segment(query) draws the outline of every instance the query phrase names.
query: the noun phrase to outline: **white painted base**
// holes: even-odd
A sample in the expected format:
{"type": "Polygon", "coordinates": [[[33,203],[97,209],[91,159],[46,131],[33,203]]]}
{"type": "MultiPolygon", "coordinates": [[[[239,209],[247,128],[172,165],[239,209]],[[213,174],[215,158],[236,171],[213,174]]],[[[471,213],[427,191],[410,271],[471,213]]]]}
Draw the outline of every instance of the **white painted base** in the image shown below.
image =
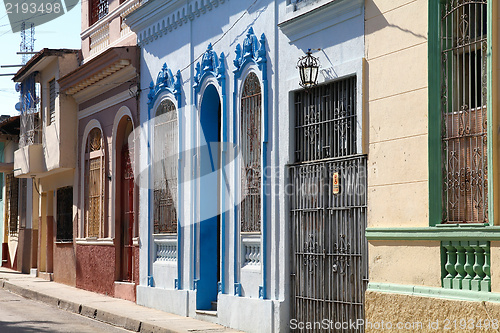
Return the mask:
{"type": "Polygon", "coordinates": [[[250,298],[219,294],[218,301],[218,324],[251,333],[260,333],[289,332],[288,327],[280,327],[280,310],[284,303],[278,301],[266,300],[255,298],[250,298]]]}
{"type": "Polygon", "coordinates": [[[177,267],[176,263],[168,262],[167,263],[161,262],[153,262],[153,276],[156,289],[157,288],[167,289],[174,290],[175,288],[175,280],[177,277],[177,267]]]}
{"type": "Polygon", "coordinates": [[[258,267],[246,266],[241,269],[240,284],[241,282],[241,296],[247,298],[259,298],[259,287],[262,283],[262,278],[261,269],[260,265],[256,266],[258,267]]]}
{"type": "Polygon", "coordinates": [[[150,287],[138,285],[137,288],[137,304],[167,312],[183,316],[188,316],[188,291],[184,290],[169,290],[156,287],[150,287]]]}
{"type": "Polygon", "coordinates": [[[289,330],[287,323],[283,322],[284,317],[283,313],[284,307],[284,303],[280,301],[266,300],[228,295],[219,294],[217,308],[218,308],[217,315],[204,313],[212,311],[196,311],[196,292],[192,290],[169,290],[156,287],[155,288],[138,285],[137,288],[137,304],[157,309],[163,311],[193,318],[219,324],[231,328],[251,333],[261,333],[288,332],[289,330]]]}

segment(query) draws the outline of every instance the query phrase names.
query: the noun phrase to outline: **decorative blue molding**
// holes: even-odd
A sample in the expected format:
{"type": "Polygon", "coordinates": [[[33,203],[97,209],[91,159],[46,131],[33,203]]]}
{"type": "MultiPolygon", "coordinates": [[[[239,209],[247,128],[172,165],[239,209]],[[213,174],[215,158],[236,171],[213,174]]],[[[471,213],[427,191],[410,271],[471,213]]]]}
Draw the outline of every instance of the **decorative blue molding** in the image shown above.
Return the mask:
{"type": "Polygon", "coordinates": [[[218,285],[218,293],[221,294],[222,294],[222,284],[219,280],[218,285]]]}
{"type": "Polygon", "coordinates": [[[194,83],[195,93],[199,93],[199,91],[201,84],[207,76],[212,76],[216,78],[222,87],[222,81],[226,80],[225,79],[225,57],[224,53],[221,53],[219,58],[213,48],[211,43],[209,43],[205,52],[202,57],[201,63],[199,62],[196,64],[195,69],[194,83]]]}
{"type": "Polygon", "coordinates": [[[259,68],[262,72],[263,68],[259,65],[266,63],[266,50],[265,46],[266,42],[265,34],[261,35],[260,42],[255,35],[252,27],[250,27],[247,33],[242,47],[240,44],[237,45],[235,50],[236,56],[233,62],[235,69],[232,71],[239,76],[241,75],[241,70],[246,67],[247,63],[254,63],[259,66],[259,68]]]}
{"type": "Polygon", "coordinates": [[[199,279],[194,279],[193,282],[193,290],[198,290],[198,285],[199,279]]]}
{"type": "Polygon", "coordinates": [[[158,75],[156,81],[156,85],[153,80],[150,83],[148,97],[148,106],[150,110],[152,108],[158,96],[165,91],[171,92],[179,103],[180,98],[181,82],[181,75],[179,69],[174,77],[169,67],[164,63],[158,75]]]}
{"type": "MultiPolygon", "coordinates": [[[[153,158],[151,151],[151,145],[153,132],[151,125],[151,120],[155,117],[153,107],[159,96],[166,92],[173,94],[177,102],[177,107],[178,113],[181,109],[181,91],[182,81],[179,69],[174,77],[169,67],[164,63],[157,76],[156,83],[153,81],[150,82],[148,97],[148,122],[149,126],[148,137],[148,158],[149,162],[148,173],[149,182],[148,201],[148,285],[153,287],[152,268],[152,252],[154,247],[152,244],[152,223],[151,212],[153,208],[152,176],[153,158]]],[[[181,257],[182,245],[182,229],[180,221],[180,216],[178,216],[177,241],[177,273],[178,277],[175,280],[175,289],[181,289],[182,273],[181,257]]],[[[181,169],[181,161],[183,142],[183,136],[181,131],[182,127],[182,117],[178,115],[178,126],[179,130],[178,145],[179,158],[178,159],[178,182],[180,183],[182,178],[181,169]]],[[[178,198],[182,198],[182,187],[178,185],[178,198]]],[[[183,200],[178,200],[178,211],[182,211],[181,204],[183,200]]]]}
{"type": "Polygon", "coordinates": [[[148,276],[147,282],[149,287],[154,287],[154,280],[153,276],[148,276]]]}
{"type": "MultiPolygon", "coordinates": [[[[226,73],[225,56],[222,52],[219,57],[213,49],[212,44],[209,43],[205,52],[202,57],[201,62],[196,63],[193,87],[194,91],[194,105],[198,106],[198,102],[201,96],[199,96],[201,88],[205,79],[212,77],[216,79],[220,87],[221,96],[221,114],[222,118],[221,125],[221,139],[222,143],[227,142],[227,120],[228,116],[226,88],[226,73]]],[[[226,289],[225,287],[226,255],[226,243],[222,240],[221,247],[221,256],[222,260],[221,267],[222,273],[218,288],[219,293],[224,293],[226,289]]],[[[196,237],[199,227],[195,222],[192,229],[193,235],[193,250],[195,254],[198,251],[196,237]]],[[[226,235],[226,213],[221,213],[221,234],[226,235]]],[[[199,204],[196,200],[196,195],[195,182],[192,182],[191,188],[192,198],[192,202],[194,206],[199,204]]],[[[221,145],[222,152],[221,161],[221,165],[226,165],[226,144],[221,145]]],[[[221,194],[222,211],[225,212],[225,193],[223,190],[221,194]]],[[[196,269],[196,255],[192,257],[194,270],[193,275],[195,278],[198,273],[196,269]]],[[[194,136],[195,130],[193,127],[192,132],[192,139],[194,142],[194,136]]],[[[195,164],[195,157],[192,155],[192,163],[195,164]]]]}
{"type": "MultiPolygon", "coordinates": [[[[263,101],[262,106],[262,169],[265,170],[268,165],[267,153],[268,133],[268,90],[267,67],[266,38],[264,32],[258,40],[252,27],[250,27],[243,42],[242,47],[239,43],[235,49],[236,56],[233,62],[235,68],[233,69],[234,77],[233,104],[233,110],[238,110],[239,96],[239,91],[238,86],[246,79],[241,77],[248,66],[255,65],[261,72],[263,101]]],[[[261,225],[262,239],[262,286],[259,287],[259,298],[267,299],[267,240],[268,236],[267,223],[267,213],[268,191],[266,190],[267,184],[267,173],[262,171],[262,221],[261,225]]],[[[234,249],[239,248],[239,234],[238,205],[234,206],[234,249]]],[[[240,251],[234,251],[234,278],[235,284],[238,283],[238,273],[240,269],[238,257],[240,251]]],[[[233,138],[237,142],[238,129],[239,125],[237,121],[238,117],[233,117],[234,121],[233,126],[233,138]]],[[[235,184],[240,184],[239,173],[235,171],[235,184]]]]}
{"type": "Polygon", "coordinates": [[[241,296],[241,283],[234,283],[234,295],[237,296],[241,296]]]}

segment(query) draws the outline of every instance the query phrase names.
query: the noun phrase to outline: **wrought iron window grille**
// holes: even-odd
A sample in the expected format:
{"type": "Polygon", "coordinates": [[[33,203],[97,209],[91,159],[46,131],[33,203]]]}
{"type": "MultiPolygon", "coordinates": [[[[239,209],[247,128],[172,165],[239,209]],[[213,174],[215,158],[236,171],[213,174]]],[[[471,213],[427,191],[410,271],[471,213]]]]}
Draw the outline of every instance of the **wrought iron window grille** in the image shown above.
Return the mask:
{"type": "Polygon", "coordinates": [[[487,34],[486,30],[487,14],[487,0],[450,0],[442,5],[441,22],[441,109],[442,128],[441,139],[443,186],[443,223],[488,223],[487,120],[487,34]]]}
{"type": "Polygon", "coordinates": [[[356,112],[356,78],[352,77],[347,79],[324,85],[320,85],[307,91],[298,92],[295,96],[295,156],[296,162],[301,162],[348,156],[356,153],[356,123],[357,119],[356,112]]]}
{"type": "Polygon", "coordinates": [[[23,147],[34,144],[40,143],[40,137],[41,129],[39,116],[40,112],[40,84],[36,82],[36,74],[32,74],[21,83],[21,109],[20,124],[19,147],[23,147]]]}
{"type": "Polygon", "coordinates": [[[11,173],[5,175],[6,179],[6,194],[7,198],[6,207],[6,221],[8,221],[9,227],[9,236],[17,236],[19,228],[18,209],[18,201],[19,179],[14,177],[15,176],[11,173]]]}
{"type": "Polygon", "coordinates": [[[55,102],[56,98],[55,83],[55,79],[53,79],[48,82],[49,87],[49,109],[48,107],[49,112],[48,121],[48,125],[49,125],[55,122],[55,108],[56,104],[55,102]]]}
{"type": "Polygon", "coordinates": [[[177,111],[174,103],[171,100],[167,99],[161,102],[156,114],[154,128],[154,212],[154,234],[177,233],[177,160],[178,134],[177,111]]]}
{"type": "Polygon", "coordinates": [[[105,168],[102,135],[100,128],[94,128],[89,132],[87,139],[85,159],[84,192],[85,204],[84,227],[85,237],[94,238],[104,237],[105,233],[104,227],[104,186],[105,168]]]}
{"type": "Polygon", "coordinates": [[[108,14],[109,10],[109,1],[107,0],[91,0],[90,5],[90,25],[92,25],[108,14]]]}
{"type": "Polygon", "coordinates": [[[70,186],[57,189],[56,199],[57,201],[56,228],[56,241],[61,242],[69,242],[73,241],[73,187],[70,186]]]}
{"type": "Polygon", "coordinates": [[[240,204],[241,232],[261,232],[261,169],[262,165],[261,158],[261,129],[262,99],[261,86],[258,78],[256,74],[252,72],[247,77],[244,82],[243,91],[241,99],[241,111],[240,144],[242,156],[241,175],[241,202],[240,204]]]}

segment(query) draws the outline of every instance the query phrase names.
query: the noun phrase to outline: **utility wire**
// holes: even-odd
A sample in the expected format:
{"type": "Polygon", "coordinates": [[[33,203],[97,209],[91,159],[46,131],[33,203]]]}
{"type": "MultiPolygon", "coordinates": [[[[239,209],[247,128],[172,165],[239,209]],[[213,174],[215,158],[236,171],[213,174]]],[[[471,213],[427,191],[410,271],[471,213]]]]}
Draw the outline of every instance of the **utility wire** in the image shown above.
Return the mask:
{"type": "MultiPolygon", "coordinates": [[[[229,28],[229,29],[224,32],[216,41],[212,43],[212,47],[213,46],[220,42],[236,25],[249,11],[259,0],[255,0],[238,18],[229,28]]],[[[205,53],[206,52],[204,52],[199,55],[189,64],[180,70],[181,73],[188,69],[198,61],[205,53]]],[[[123,84],[123,82],[121,83],[111,83],[101,84],[95,83],[97,84],[92,84],[92,86],[100,86],[119,85],[123,84]]],[[[149,89],[149,85],[148,87],[140,89],[137,90],[141,92],[149,89]]],[[[129,80],[125,82],[131,83],[134,83],[134,80],[129,80]]]]}
{"type": "MultiPolygon", "coordinates": [[[[255,0],[233,23],[216,41],[211,44],[214,46],[220,42],[238,23],[249,11],[259,0],[255,0]]],[[[101,84],[97,83],[91,85],[93,86],[101,87],[108,86],[113,86],[120,85],[126,83],[134,83],[135,80],[128,80],[128,81],[117,83],[111,83],[101,84]]],[[[186,66],[180,70],[181,73],[188,69],[198,61],[205,53],[204,52],[199,55],[190,63],[186,66]]],[[[138,92],[143,92],[141,91],[149,90],[149,86],[145,88],[139,89],[138,88],[138,92]]],[[[0,34],[0,37],[4,35],[10,31],[0,34]]],[[[82,5],[84,2],[88,2],[88,0],[82,0],[82,5]]],[[[52,3],[53,3],[59,0],[53,0],[52,3]]],[[[19,22],[26,21],[24,20],[18,21],[19,22]]]]}
{"type": "MultiPolygon", "coordinates": [[[[252,7],[256,4],[258,0],[255,0],[240,16],[231,26],[227,31],[223,33],[221,37],[217,39],[213,44],[212,42],[212,46],[216,45],[222,38],[226,36],[228,32],[232,30],[237,23],[245,16],[252,7]]],[[[196,58],[188,65],[181,70],[180,71],[181,73],[192,66],[195,63],[202,57],[204,53],[202,53],[196,58]]]]}

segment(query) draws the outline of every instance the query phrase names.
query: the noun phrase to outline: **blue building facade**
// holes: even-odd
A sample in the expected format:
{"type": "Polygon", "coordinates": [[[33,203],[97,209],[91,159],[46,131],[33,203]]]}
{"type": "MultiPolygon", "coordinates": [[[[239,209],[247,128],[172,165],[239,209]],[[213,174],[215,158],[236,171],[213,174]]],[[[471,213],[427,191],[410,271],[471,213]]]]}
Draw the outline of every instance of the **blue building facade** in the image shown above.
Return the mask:
{"type": "Polygon", "coordinates": [[[297,305],[299,283],[308,284],[307,278],[296,284],[297,254],[303,252],[293,239],[301,239],[293,229],[293,189],[291,193],[290,165],[296,162],[296,128],[297,96],[305,92],[299,84],[297,62],[310,48],[323,64],[318,80],[324,86],[350,78],[352,110],[356,120],[352,123],[356,154],[363,155],[362,100],[364,42],[364,1],[262,1],[250,2],[224,0],[168,1],[149,0],[126,17],[125,21],[137,35],[141,51],[140,100],[140,125],[135,137],[141,148],[136,174],[140,187],[140,282],[137,288],[137,300],[139,304],[251,332],[270,332],[289,331],[292,318],[308,319],[297,305]]]}

